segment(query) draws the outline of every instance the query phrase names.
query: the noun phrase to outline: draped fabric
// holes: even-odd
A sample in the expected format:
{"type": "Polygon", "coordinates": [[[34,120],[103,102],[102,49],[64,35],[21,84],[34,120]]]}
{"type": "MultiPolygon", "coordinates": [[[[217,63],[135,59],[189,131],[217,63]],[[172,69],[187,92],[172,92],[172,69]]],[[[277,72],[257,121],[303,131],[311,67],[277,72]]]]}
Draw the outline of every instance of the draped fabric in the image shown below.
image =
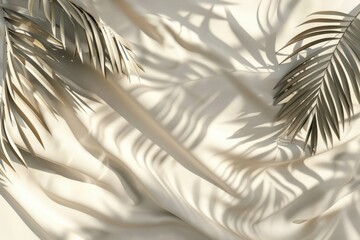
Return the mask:
{"type": "MultiPolygon", "coordinates": [[[[0,239],[64,239],[68,240],[89,239],[152,239],[156,240],[247,239],[360,239],[360,223],[359,160],[360,140],[358,136],[359,123],[356,119],[347,125],[343,137],[331,147],[320,146],[315,155],[304,149],[302,137],[290,142],[281,136],[281,123],[274,121],[280,107],[273,105],[273,87],[292,66],[292,62],[280,64],[287,52],[276,52],[300,30],[296,27],[315,11],[334,10],[349,13],[358,5],[358,1],[298,0],[270,0],[266,1],[224,0],[75,0],[74,2],[111,27],[131,45],[136,59],[145,68],[143,72],[128,79],[109,74],[105,77],[80,61],[65,59],[59,63],[67,72],[67,77],[98,97],[99,101],[84,98],[85,111],[80,111],[64,106],[55,114],[43,109],[43,115],[52,133],[39,129],[45,147],[34,141],[35,155],[24,153],[28,168],[14,161],[15,172],[5,164],[0,187],[0,239]]],[[[15,131],[12,136],[21,147],[24,143],[15,131]]]]}

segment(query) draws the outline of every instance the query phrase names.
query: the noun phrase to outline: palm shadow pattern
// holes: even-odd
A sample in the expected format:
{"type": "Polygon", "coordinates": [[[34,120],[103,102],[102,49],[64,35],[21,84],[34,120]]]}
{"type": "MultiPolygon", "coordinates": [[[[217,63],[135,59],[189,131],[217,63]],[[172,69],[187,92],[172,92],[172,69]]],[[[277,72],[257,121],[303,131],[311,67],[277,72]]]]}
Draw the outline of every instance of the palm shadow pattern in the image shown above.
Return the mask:
{"type": "MultiPolygon", "coordinates": [[[[191,120],[181,120],[181,116],[185,117],[188,110],[196,120],[205,129],[199,132],[207,133],[211,124],[217,119],[209,120],[209,124],[203,124],[197,117],[196,111],[188,107],[188,100],[192,99],[193,107],[200,111],[196,104],[197,100],[192,98],[193,95],[187,88],[192,90],[199,86],[199,91],[203,92],[204,98],[210,101],[217,95],[225,102],[218,110],[229,105],[234,101],[235,97],[230,97],[234,88],[238,93],[249,97],[255,95],[251,102],[260,103],[255,107],[250,105],[243,107],[239,117],[234,123],[245,125],[230,138],[235,140],[242,139],[233,146],[234,153],[213,149],[216,154],[223,156],[228,156],[228,160],[218,165],[219,173],[225,173],[223,179],[233,185],[241,197],[238,203],[233,202],[223,219],[217,221],[221,226],[225,222],[227,233],[248,238],[240,233],[247,233],[249,237],[255,233],[255,224],[270,213],[271,205],[279,210],[300,196],[299,192],[303,193],[308,190],[301,180],[293,176],[296,170],[322,184],[324,181],[318,173],[304,164],[305,157],[300,140],[296,145],[279,139],[281,126],[268,124],[273,121],[276,111],[272,111],[272,94],[261,96],[265,91],[261,81],[271,81],[275,86],[276,74],[264,74],[257,80],[254,73],[263,70],[264,66],[258,66],[265,61],[269,62],[266,68],[285,72],[289,65],[279,69],[277,59],[274,55],[275,49],[276,32],[286,18],[278,13],[278,24],[272,30],[269,19],[266,23],[270,31],[261,26],[264,36],[264,46],[259,45],[257,51],[251,58],[257,62],[249,64],[252,60],[241,61],[246,66],[246,70],[236,70],[230,71],[231,67],[220,74],[221,79],[225,78],[231,85],[230,89],[215,89],[209,95],[203,86],[212,86],[212,82],[217,80],[215,74],[219,74],[211,67],[201,66],[208,71],[202,76],[195,71],[200,66],[195,60],[202,51],[194,50],[194,42],[189,43],[174,34],[190,29],[197,33],[202,31],[206,33],[206,28],[198,31],[190,22],[191,14],[183,14],[187,17],[178,15],[174,16],[167,12],[170,19],[181,19],[181,25],[185,28],[175,31],[168,26],[167,29],[181,46],[194,54],[182,64],[176,59],[169,59],[139,46],[138,50],[146,59],[140,60],[151,71],[155,71],[159,67],[159,72],[164,72],[160,64],[166,64],[170,70],[166,73],[174,77],[160,80],[147,71],[139,87],[131,85],[128,90],[138,99],[152,92],[166,92],[162,100],[157,101],[149,111],[164,123],[173,134],[191,149],[201,145],[201,134],[191,139],[200,139],[187,143],[185,137],[188,132],[194,133],[191,120]],[[179,111],[182,107],[177,108],[176,117],[170,118],[174,106],[185,106],[185,111],[179,111]],[[235,218],[241,215],[242,220],[231,226],[231,219],[235,218]],[[235,151],[246,143],[252,144],[244,151],[235,151]],[[259,148],[265,149],[261,155],[254,155],[253,150],[259,148]],[[180,124],[186,126],[180,130],[173,129],[180,124]],[[261,182],[257,187],[253,187],[252,182],[261,182]],[[253,81],[250,86],[246,85],[250,78],[253,81]],[[266,197],[268,193],[272,195],[271,201],[266,197]],[[257,93],[250,93],[254,89],[260,89],[257,93]],[[254,206],[256,199],[263,199],[254,206]],[[265,46],[271,49],[264,53],[265,46]],[[194,74],[193,80],[187,79],[194,74]],[[243,205],[245,198],[248,204],[243,205]],[[266,60],[259,58],[265,56],[266,60]],[[247,189],[257,189],[253,191],[247,189]],[[258,180],[263,178],[267,180],[258,180]]],[[[161,164],[165,165],[166,154],[152,144],[143,136],[139,136],[132,152],[139,159],[149,159],[145,165],[154,171],[163,174],[161,170],[161,164]],[[139,154],[142,148],[145,156],[139,154]]],[[[231,27],[239,38],[239,42],[251,44],[251,40],[246,33],[234,20],[231,11],[226,11],[227,17],[226,21],[232,23],[231,27]],[[245,36],[244,40],[238,36],[245,36]]],[[[119,142],[131,133],[131,127],[122,129],[118,136],[119,142]]],[[[204,206],[210,207],[204,211],[213,212],[214,203],[204,206]]],[[[204,205],[199,203],[193,206],[194,210],[202,209],[204,205]]],[[[221,62],[221,66],[230,67],[231,63],[221,62]]],[[[181,183],[177,183],[177,188],[185,192],[181,183]]],[[[240,61],[243,57],[235,57],[233,52],[231,56],[240,61]]],[[[193,193],[198,191],[199,187],[189,190],[193,193]]],[[[210,215],[208,219],[214,219],[216,214],[210,215]]],[[[218,40],[215,36],[212,40],[217,44],[218,40]]],[[[216,106],[210,105],[212,110],[217,110],[216,106]]],[[[213,60],[212,56],[205,54],[209,59],[213,60]]],[[[258,12],[260,16],[261,9],[259,4],[258,12]]],[[[222,199],[214,196],[210,199],[222,199]]],[[[202,199],[194,197],[192,201],[202,199]]],[[[297,4],[293,2],[289,8],[297,4]]],[[[180,192],[180,196],[187,194],[180,192]]],[[[277,4],[282,1],[273,1],[277,4]]],[[[220,111],[213,115],[218,116],[220,111]]],[[[201,45],[198,49],[202,50],[201,45]]]]}
{"type": "MultiPolygon", "coordinates": [[[[237,223],[241,228],[241,233],[254,231],[252,224],[258,223],[261,219],[266,217],[271,211],[267,212],[266,208],[274,210],[271,206],[275,206],[276,211],[279,210],[299,197],[303,202],[306,197],[300,197],[299,192],[304,193],[309,191],[299,178],[294,177],[294,172],[298,171],[310,178],[314,179],[320,184],[312,192],[322,191],[322,187],[328,189],[332,186],[314,170],[307,166],[304,162],[310,151],[303,153],[303,141],[292,143],[280,139],[281,133],[281,125],[271,125],[276,113],[270,110],[272,106],[272,95],[262,96],[265,91],[261,91],[262,81],[272,81],[274,86],[277,79],[277,74],[271,74],[266,78],[259,79],[258,84],[246,88],[246,82],[255,79],[249,73],[243,74],[239,73],[237,77],[229,76],[227,80],[236,85],[243,95],[250,94],[243,89],[259,89],[260,94],[255,94],[267,103],[255,107],[250,105],[242,108],[237,124],[245,125],[230,138],[242,140],[234,145],[235,153],[228,155],[228,161],[223,161],[219,166],[222,172],[228,173],[228,180],[224,176],[224,181],[233,182],[243,198],[248,204],[243,205],[244,201],[229,208],[228,212],[220,222],[228,222],[227,218],[234,218],[234,212],[238,213],[243,221],[250,220],[247,227],[237,223]],[[246,143],[252,145],[244,150],[235,151],[246,143]],[[254,155],[254,150],[259,148],[263,149],[262,155],[254,155]],[[255,187],[251,184],[258,181],[262,183],[255,187]],[[271,200],[267,199],[267,194],[272,195],[271,200]],[[255,207],[254,201],[261,199],[255,207]],[[247,190],[256,188],[255,192],[247,190]],[[244,80],[238,84],[234,78],[238,81],[244,80]],[[227,169],[223,168],[222,164],[226,165],[227,169]],[[257,180],[263,178],[264,180],[257,180]]],[[[285,72],[289,65],[282,66],[283,69],[279,69],[277,59],[274,55],[276,34],[281,22],[286,20],[286,16],[281,16],[281,13],[277,12],[278,22],[272,30],[268,20],[266,23],[270,30],[266,32],[262,26],[264,38],[270,40],[264,44],[271,49],[266,56],[271,63],[265,67],[275,70],[285,72]]],[[[243,36],[245,40],[239,39],[240,43],[252,42],[240,27],[231,27],[240,32],[237,36],[243,36]]],[[[263,61],[259,57],[263,47],[259,46],[258,51],[252,50],[255,54],[251,57],[260,65],[263,61]]],[[[166,109],[166,103],[157,106],[162,110],[166,109]]],[[[296,1],[288,5],[290,9],[296,5],[296,1]]],[[[232,18],[231,12],[227,12],[227,17],[232,18]]],[[[226,153],[220,151],[219,155],[226,156],[226,153]]],[[[261,10],[261,4],[258,9],[259,17],[261,10]]],[[[227,21],[234,24],[233,18],[227,21]]],[[[202,205],[198,204],[195,209],[199,209],[202,205]]],[[[242,64],[246,64],[251,61],[243,61],[242,64]]],[[[337,187],[333,196],[337,196],[337,187]]],[[[280,0],[272,3],[281,4],[280,0]]],[[[255,65],[248,65],[251,70],[255,65]]],[[[145,57],[150,54],[146,51],[145,57]]],[[[292,11],[286,11],[289,15],[292,11]]],[[[218,148],[213,152],[219,152],[218,148]]],[[[192,191],[197,192],[197,188],[192,191]]],[[[223,73],[222,77],[227,75],[223,73]]],[[[220,199],[215,197],[211,199],[220,199]]]]}
{"type": "MultiPolygon", "coordinates": [[[[280,125],[270,125],[275,114],[271,105],[272,99],[271,93],[263,95],[266,90],[263,81],[275,81],[276,76],[271,71],[279,70],[277,59],[274,55],[276,33],[281,26],[280,22],[285,21],[289,16],[290,10],[285,17],[279,11],[275,14],[277,25],[272,26],[270,17],[266,16],[266,29],[260,19],[261,11],[267,3],[261,2],[258,9],[259,24],[262,34],[262,39],[254,39],[237,23],[229,3],[218,1],[219,5],[208,1],[190,2],[186,1],[177,8],[164,9],[160,14],[167,16],[172,22],[165,22],[162,26],[172,41],[172,47],[180,46],[184,52],[179,51],[180,56],[191,54],[190,58],[165,55],[137,41],[135,48],[146,71],[140,83],[120,83],[130,94],[148,109],[148,113],[155,117],[183,145],[190,151],[195,152],[207,145],[206,138],[214,127],[223,124],[238,124],[243,126],[227,140],[234,142],[234,146],[226,151],[213,146],[214,155],[209,160],[214,172],[236,190],[236,195],[231,196],[196,176],[181,166],[166,152],[138,131],[117,112],[106,104],[92,101],[83,97],[94,110],[89,119],[76,118],[84,113],[57,106],[58,111],[69,124],[70,129],[81,146],[94,161],[98,161],[106,167],[105,173],[114,177],[104,180],[75,168],[72,162],[65,166],[58,163],[39,164],[38,160],[29,161],[29,169],[40,169],[46,176],[46,169],[53,174],[81,183],[89,183],[100,186],[110,192],[121,194],[111,179],[122,185],[128,185],[126,192],[135,206],[150,211],[156,204],[159,216],[166,216],[165,222],[176,222],[187,228],[197,229],[198,238],[231,239],[255,239],[262,234],[256,229],[267,219],[283,211],[299,225],[309,225],[316,220],[316,216],[298,216],[285,207],[291,204],[302,207],[307,197],[300,195],[310,191],[294,173],[296,171],[318,183],[318,187],[308,194],[321,192],[321,187],[331,188],[325,179],[316,171],[307,165],[301,148],[279,140],[280,125]],[[210,31],[210,24],[212,20],[221,21],[228,25],[240,45],[231,46],[210,31]],[[256,105],[247,104],[243,106],[236,120],[228,121],[217,118],[231,106],[238,106],[239,95],[256,105]],[[183,32],[200,37],[198,42],[187,42],[182,36],[183,32]],[[199,15],[204,18],[200,27],[192,23],[192,15],[199,15]],[[225,9],[223,15],[213,13],[219,6],[225,9]],[[135,174],[140,173],[150,177],[149,183],[135,174]],[[217,165],[215,161],[218,155],[227,158],[217,165]],[[105,142],[109,138],[115,141],[112,149],[105,142]],[[256,148],[265,149],[261,155],[253,154],[256,148]],[[151,184],[158,184],[158,190],[149,191],[151,184]],[[175,27],[173,21],[181,24],[180,34],[175,27]],[[122,152],[131,145],[131,155],[122,152]],[[217,48],[226,49],[220,53],[213,49],[217,48]],[[208,46],[201,46],[202,41],[209,42],[208,46]],[[212,231],[207,226],[198,223],[206,223],[212,226],[212,231]],[[184,176],[194,181],[182,181],[184,176]],[[264,69],[271,69],[270,73],[263,73],[264,69]],[[129,166],[125,164],[129,161],[136,162],[129,166]],[[247,56],[241,53],[250,49],[247,56]],[[235,59],[236,65],[228,59],[235,59]],[[150,104],[145,101],[154,98],[150,104]],[[239,64],[245,68],[238,70],[239,64]],[[162,196],[158,191],[167,193],[162,196]],[[201,36],[210,36],[202,40],[201,36]],[[241,149],[246,144],[245,152],[241,149]]],[[[50,200],[79,212],[113,225],[121,229],[119,216],[104,216],[104,210],[95,211],[84,207],[84,203],[77,203],[63,198],[59,192],[51,192],[51,186],[42,186],[50,200]]],[[[87,237],[104,237],[110,232],[121,231],[110,228],[87,226],[79,234],[88,233],[87,237]]],[[[350,171],[346,159],[357,158],[353,156],[338,156],[334,159],[345,159],[339,163],[340,169],[328,164],[325,168],[337,174],[350,171]],[[343,163],[348,167],[341,167],[343,163]]],[[[351,184],[357,185],[351,179],[339,177],[339,183],[334,185],[333,202],[337,201],[336,187],[351,184]]],[[[135,39],[146,38],[140,30],[126,26],[118,31],[135,31],[135,39]]],[[[348,203],[349,209],[344,217],[351,214],[351,201],[355,201],[358,197],[355,191],[348,203]]],[[[329,220],[335,225],[328,224],[329,228],[341,228],[336,222],[337,215],[329,220]]],[[[270,3],[276,6],[284,1],[276,0],[270,3]]],[[[308,235],[302,237],[311,237],[313,228],[309,227],[308,235]]],[[[326,197],[324,193],[318,196],[319,200],[326,197]]],[[[296,1],[290,1],[289,8],[294,5],[296,1]]],[[[69,237],[63,234],[59,239],[69,237]]],[[[68,79],[73,74],[67,72],[68,79]]],[[[75,62],[68,62],[70,67],[75,62]]],[[[109,209],[114,210],[109,203],[109,209]]],[[[330,232],[324,230],[323,234],[330,232]]]]}
{"type": "MultiPolygon", "coordinates": [[[[227,156],[227,160],[220,163],[219,168],[223,169],[227,180],[237,186],[246,201],[229,208],[229,216],[239,208],[242,220],[247,219],[251,223],[247,226],[241,226],[243,232],[254,230],[254,238],[259,238],[259,226],[265,226],[261,223],[265,218],[265,222],[274,221],[274,212],[279,211],[278,216],[293,207],[297,209],[304,208],[318,204],[316,198],[321,199],[326,207],[312,214],[312,217],[304,217],[303,221],[297,219],[292,222],[299,225],[299,229],[305,230],[302,236],[296,236],[296,239],[312,239],[320,236],[319,229],[325,228],[325,231],[320,231],[324,239],[336,239],[335,234],[339,232],[346,232],[346,226],[336,223],[342,210],[338,209],[333,215],[332,224],[323,223],[328,210],[343,201],[341,192],[343,188],[359,184],[355,179],[343,177],[342,181],[323,178],[320,169],[308,167],[307,161],[318,161],[322,158],[327,158],[326,154],[315,159],[307,158],[312,154],[308,149],[302,150],[305,146],[303,141],[296,140],[292,142],[282,139],[282,123],[274,123],[275,111],[269,113],[263,108],[249,104],[242,108],[238,118],[234,122],[243,126],[230,138],[241,140],[227,151],[223,152],[218,149],[213,150],[219,154],[227,156]],[[303,176],[311,177],[319,184],[311,189],[303,183],[303,176]],[[330,192],[331,197],[325,196],[324,189],[330,192]],[[304,175],[300,178],[294,173],[300,172],[304,175]],[[255,154],[260,147],[260,154],[255,154]],[[266,209],[272,209],[269,213],[266,209]]],[[[277,61],[273,61],[276,72],[259,81],[253,88],[262,99],[271,109],[272,101],[272,96],[264,96],[261,88],[262,80],[273,82],[273,86],[278,80],[278,76],[283,74],[291,64],[279,66],[277,61]]],[[[356,153],[345,157],[338,155],[331,157],[332,161],[346,162],[356,161],[356,153]]],[[[349,199],[355,198],[358,193],[357,187],[351,188],[347,194],[349,199]]],[[[353,173],[358,171],[358,165],[353,163],[355,167],[354,171],[351,167],[340,171],[344,173],[348,171],[353,173]]],[[[265,239],[274,236],[270,239],[287,239],[287,237],[269,234],[265,239]]],[[[359,218],[355,214],[350,217],[346,216],[348,221],[357,222],[359,218]]],[[[330,164],[324,168],[335,172],[340,170],[330,164]]],[[[276,52],[275,44],[270,44],[275,48],[271,52],[276,52]]],[[[339,148],[350,144],[345,142],[339,148]]],[[[283,16],[278,16],[279,20],[284,20],[283,16]]],[[[294,218],[289,213],[286,217],[294,218]]],[[[268,57],[272,60],[278,56],[268,57]]],[[[350,203],[348,208],[352,208],[350,203]]]]}
{"type": "MultiPolygon", "coordinates": [[[[35,180],[40,186],[39,192],[44,198],[43,200],[53,207],[48,210],[50,216],[54,215],[59,218],[60,214],[55,212],[70,208],[72,211],[84,214],[89,218],[97,219],[98,225],[103,225],[103,222],[107,222],[118,227],[119,229],[124,228],[126,230],[126,223],[122,224],[123,218],[113,214],[110,210],[105,214],[98,212],[96,204],[88,208],[85,203],[80,203],[65,194],[60,192],[55,188],[44,183],[44,177],[51,175],[55,182],[56,178],[71,182],[65,188],[70,188],[71,184],[78,185],[75,183],[84,183],[79,188],[87,188],[96,185],[121,198],[120,192],[122,185],[126,185],[126,179],[131,179],[131,176],[127,177],[130,172],[123,171],[122,166],[118,164],[116,173],[112,172],[113,178],[101,176],[101,169],[106,169],[105,165],[97,164],[98,168],[97,173],[85,170],[84,166],[80,166],[75,162],[82,159],[78,157],[70,156],[69,161],[63,161],[68,156],[59,156],[60,158],[47,159],[45,152],[52,144],[44,145],[42,149],[36,149],[27,139],[23,139],[24,143],[16,143],[20,146],[17,152],[27,160],[29,169],[33,173],[32,177],[36,176],[36,172],[40,169],[42,177],[35,180]],[[56,207],[61,205],[60,209],[56,207]]],[[[77,234],[81,235],[77,229],[62,227],[57,230],[52,229],[45,222],[49,220],[39,218],[33,211],[26,202],[26,196],[16,198],[12,196],[18,194],[13,192],[18,183],[5,178],[9,176],[17,175],[5,166],[4,166],[4,178],[1,178],[1,194],[10,204],[18,214],[23,219],[28,223],[30,228],[42,239],[69,239],[71,234],[77,234]],[[67,234],[62,236],[62,231],[67,234]]],[[[83,141],[84,130],[77,116],[79,112],[83,113],[91,109],[84,101],[93,101],[97,102],[96,98],[89,98],[89,95],[75,83],[70,86],[77,90],[71,90],[65,87],[57,89],[58,94],[62,96],[62,101],[57,101],[60,99],[46,98],[47,102],[46,106],[50,106],[51,110],[53,110],[51,118],[56,121],[58,118],[62,118],[69,123],[71,129],[77,137],[79,142],[83,141]]],[[[58,82],[53,84],[58,87],[64,81],[68,81],[67,84],[71,83],[73,76],[69,76],[66,67],[72,68],[75,65],[83,66],[83,71],[91,72],[99,77],[102,76],[101,80],[106,80],[103,75],[84,65],[80,59],[74,60],[73,56],[70,56],[68,52],[54,48],[49,48],[45,54],[45,58],[51,56],[50,67],[46,64],[41,65],[41,68],[36,69],[37,73],[41,76],[43,80],[47,78],[58,82]],[[55,75],[50,76],[50,73],[55,75]]],[[[100,154],[105,154],[105,161],[109,161],[106,158],[111,158],[104,153],[102,149],[99,149],[100,144],[92,139],[84,139],[86,140],[84,145],[88,151],[84,157],[89,161],[95,162],[100,162],[104,159],[100,154]]],[[[102,230],[95,226],[91,226],[81,234],[89,238],[97,238],[99,234],[104,235],[102,230]]],[[[20,166],[14,160],[13,164],[17,166],[20,179],[25,179],[30,175],[28,171],[20,166]]],[[[129,186],[127,191],[133,198],[132,200],[136,202],[136,197],[133,192],[135,188],[129,186]]],[[[151,228],[152,224],[144,225],[141,221],[133,224],[151,228]]],[[[49,113],[48,109],[39,107],[41,111],[49,113]]],[[[166,216],[161,217],[165,220],[160,222],[166,224],[166,216]]],[[[19,130],[20,136],[23,129],[20,125],[19,130]]],[[[52,133],[45,134],[39,131],[41,135],[48,135],[52,133]]],[[[124,206],[130,203],[125,201],[124,206]]],[[[78,145],[78,150],[83,148],[78,145]]],[[[22,189],[26,195],[26,189],[22,189]]],[[[140,208],[135,212],[141,212],[140,208]]],[[[64,139],[70,140],[69,136],[64,139]]],[[[137,213],[130,214],[136,216],[137,213]]],[[[174,218],[170,219],[174,223],[174,218]]],[[[108,231],[113,231],[112,227],[108,231]]],[[[86,194],[91,191],[85,191],[86,194]]],[[[39,54],[38,51],[33,53],[39,54]]],[[[13,11],[10,7],[9,11],[13,11]]],[[[152,214],[157,214],[156,211],[152,214]]],[[[26,59],[30,62],[32,60],[26,59]]],[[[42,210],[36,209],[40,212],[42,210]]],[[[16,14],[15,12],[10,14],[16,14]]]]}

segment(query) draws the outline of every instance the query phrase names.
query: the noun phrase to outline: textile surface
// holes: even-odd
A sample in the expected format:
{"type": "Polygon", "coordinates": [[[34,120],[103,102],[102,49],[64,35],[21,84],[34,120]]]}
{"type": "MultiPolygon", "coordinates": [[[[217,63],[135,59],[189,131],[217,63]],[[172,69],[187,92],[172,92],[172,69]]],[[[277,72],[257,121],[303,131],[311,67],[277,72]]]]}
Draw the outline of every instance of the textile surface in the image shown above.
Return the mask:
{"type": "MultiPolygon", "coordinates": [[[[34,146],[37,156],[26,154],[27,168],[15,162],[16,173],[7,167],[0,188],[0,239],[64,239],[68,240],[87,239],[140,239],[169,240],[234,239],[360,239],[360,221],[359,162],[360,140],[357,136],[359,127],[357,119],[351,122],[340,141],[335,142],[333,147],[320,146],[315,156],[303,148],[303,139],[297,138],[293,143],[280,136],[281,124],[274,121],[280,107],[273,105],[273,87],[293,65],[289,63],[280,64],[284,56],[277,52],[290,38],[300,31],[297,27],[310,14],[317,11],[334,10],[349,13],[360,3],[354,0],[270,0],[266,1],[218,0],[75,0],[74,2],[111,27],[131,45],[137,60],[145,69],[138,78],[133,75],[130,80],[109,75],[107,79],[79,63],[64,60],[74,81],[82,82],[96,93],[103,101],[86,101],[93,110],[83,111],[72,111],[65,109],[57,115],[43,111],[52,133],[40,132],[45,146],[34,146]],[[181,159],[176,153],[185,151],[187,158],[181,159]]],[[[21,146],[21,138],[14,133],[14,137],[21,146]]]]}

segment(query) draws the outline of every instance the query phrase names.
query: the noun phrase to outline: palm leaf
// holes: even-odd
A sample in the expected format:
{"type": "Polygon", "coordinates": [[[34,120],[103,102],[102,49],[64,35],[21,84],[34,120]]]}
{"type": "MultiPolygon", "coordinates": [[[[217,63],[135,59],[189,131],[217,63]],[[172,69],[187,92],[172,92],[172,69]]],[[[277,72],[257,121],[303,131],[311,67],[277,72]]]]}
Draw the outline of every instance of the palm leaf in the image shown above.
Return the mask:
{"type": "Polygon", "coordinates": [[[107,69],[114,73],[118,73],[123,74],[129,77],[132,73],[139,74],[139,70],[143,70],[141,66],[134,60],[132,52],[128,44],[121,37],[105,24],[97,20],[85,10],[73,3],[67,0],[28,0],[28,11],[25,10],[11,4],[1,4],[5,8],[16,9],[18,13],[20,11],[25,15],[29,15],[32,21],[38,21],[39,25],[48,32],[63,45],[64,49],[67,49],[75,55],[79,56],[82,61],[87,61],[92,63],[94,67],[100,69],[105,74],[107,69]],[[44,18],[34,17],[35,15],[40,16],[43,12],[44,18]],[[34,6],[39,6],[36,13],[35,12],[34,6]],[[41,20],[45,20],[48,24],[44,24],[41,20]]]}
{"type": "Polygon", "coordinates": [[[50,66],[54,62],[61,64],[53,54],[55,49],[62,51],[70,51],[84,62],[88,60],[91,64],[105,75],[107,69],[113,72],[127,75],[129,77],[134,70],[137,74],[141,68],[133,59],[131,51],[121,38],[108,27],[98,22],[88,13],[76,5],[64,0],[40,0],[36,5],[37,1],[29,0],[28,5],[28,10],[21,7],[9,4],[2,4],[5,23],[5,39],[6,43],[5,54],[7,65],[2,67],[5,69],[3,78],[0,108],[0,158],[12,168],[11,160],[15,158],[26,166],[26,162],[18,146],[11,137],[10,130],[15,129],[21,138],[26,148],[25,150],[35,155],[33,148],[34,140],[44,147],[39,131],[39,126],[51,134],[41,111],[45,109],[52,113],[57,113],[51,103],[60,102],[64,91],[68,93],[75,107],[82,108],[86,105],[79,95],[92,99],[91,94],[82,93],[59,77],[50,66]],[[43,7],[36,10],[44,12],[44,18],[32,16],[39,3],[43,7]]]}
{"type": "Polygon", "coordinates": [[[283,104],[277,119],[285,122],[284,133],[293,140],[304,128],[307,132],[305,140],[305,145],[309,144],[312,153],[315,153],[320,136],[327,146],[332,145],[334,135],[340,140],[341,130],[347,118],[350,119],[354,111],[353,107],[355,99],[360,103],[360,76],[358,66],[360,59],[360,49],[358,45],[360,38],[360,20],[356,16],[334,11],[324,11],[311,14],[312,18],[302,24],[309,27],[291,39],[283,48],[293,45],[303,43],[285,58],[284,62],[292,58],[298,59],[294,67],[279,81],[275,87],[276,92],[274,98],[274,104],[283,104]],[[307,54],[304,58],[301,56],[306,50],[307,54]]]}
{"type": "Polygon", "coordinates": [[[16,129],[28,151],[35,155],[31,142],[32,141],[25,132],[24,128],[29,130],[38,142],[43,146],[39,131],[39,126],[41,126],[50,133],[50,131],[41,113],[40,106],[45,106],[51,112],[56,112],[48,103],[56,98],[59,99],[56,88],[63,83],[57,79],[51,68],[47,66],[46,61],[56,61],[45,49],[55,46],[61,48],[61,43],[52,38],[28,19],[20,14],[9,10],[4,10],[6,23],[5,32],[6,44],[7,42],[6,54],[7,64],[2,87],[2,99],[0,109],[1,118],[0,125],[1,137],[0,139],[1,147],[5,156],[4,161],[11,166],[10,160],[15,158],[25,165],[25,161],[18,147],[14,142],[9,134],[9,125],[14,129],[16,129]]]}

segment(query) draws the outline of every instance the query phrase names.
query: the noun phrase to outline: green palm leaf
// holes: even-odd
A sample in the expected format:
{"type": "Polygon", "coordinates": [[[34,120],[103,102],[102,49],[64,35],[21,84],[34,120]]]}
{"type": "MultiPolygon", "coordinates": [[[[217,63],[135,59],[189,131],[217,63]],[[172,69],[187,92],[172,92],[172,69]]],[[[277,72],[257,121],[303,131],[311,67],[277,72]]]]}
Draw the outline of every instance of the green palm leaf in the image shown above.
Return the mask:
{"type": "Polygon", "coordinates": [[[344,128],[345,121],[353,115],[353,103],[355,99],[360,103],[360,92],[359,88],[360,80],[358,65],[360,61],[360,49],[358,45],[360,38],[360,20],[355,16],[333,11],[324,11],[311,14],[312,18],[302,24],[309,27],[289,41],[283,48],[302,42],[300,47],[296,48],[283,62],[293,58],[299,58],[294,68],[279,81],[275,87],[274,104],[283,104],[277,119],[285,122],[284,133],[293,140],[303,128],[307,131],[305,144],[309,143],[312,153],[315,153],[320,135],[327,146],[332,145],[334,135],[340,140],[341,124],[344,128]],[[308,52],[307,56],[301,57],[304,50],[308,52]]]}

